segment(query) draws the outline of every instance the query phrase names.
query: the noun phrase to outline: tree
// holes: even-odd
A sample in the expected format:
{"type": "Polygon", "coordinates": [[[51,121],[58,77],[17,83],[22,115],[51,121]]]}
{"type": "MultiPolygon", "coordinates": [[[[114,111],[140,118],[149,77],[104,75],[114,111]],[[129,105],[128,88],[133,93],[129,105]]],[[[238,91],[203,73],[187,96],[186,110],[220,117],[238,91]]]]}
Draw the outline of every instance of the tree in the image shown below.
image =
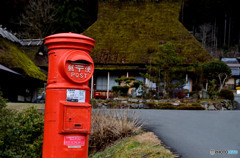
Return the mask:
{"type": "Polygon", "coordinates": [[[58,10],[57,17],[59,17],[58,21],[55,26],[57,30],[57,32],[70,32],[81,33],[94,22],[97,18],[97,13],[98,1],[96,0],[55,0],[58,10]]]}
{"type": "Polygon", "coordinates": [[[137,78],[133,77],[123,77],[119,78],[116,78],[115,81],[119,83],[119,86],[114,86],[112,87],[112,91],[114,92],[117,97],[119,94],[123,96],[127,96],[128,94],[129,87],[130,88],[135,88],[137,89],[140,85],[141,83],[142,82],[135,79],[137,78]]]}
{"type": "Polygon", "coordinates": [[[148,71],[145,77],[149,78],[152,81],[156,83],[157,83],[158,88],[159,87],[161,80],[164,84],[163,85],[164,93],[168,96],[170,91],[178,86],[180,82],[177,82],[173,83],[172,81],[176,78],[177,74],[175,72],[183,70],[183,63],[186,59],[183,57],[179,56],[179,55],[176,51],[175,45],[170,42],[166,42],[168,43],[159,46],[159,49],[155,56],[150,58],[151,60],[151,64],[147,65],[148,71]]]}
{"type": "Polygon", "coordinates": [[[19,22],[21,29],[19,33],[21,39],[22,38],[42,38],[52,33],[54,29],[53,24],[57,20],[56,15],[56,13],[57,9],[56,9],[54,4],[49,0],[29,0],[29,2],[24,11],[24,13],[22,13],[20,17],[19,22]]]}
{"type": "Polygon", "coordinates": [[[200,26],[199,27],[199,32],[196,33],[195,36],[199,41],[201,41],[202,46],[205,47],[207,46],[207,42],[210,41],[211,33],[212,29],[211,31],[212,26],[208,23],[209,24],[204,24],[200,26]]]}
{"type": "Polygon", "coordinates": [[[211,62],[203,64],[202,66],[204,74],[204,76],[207,80],[207,84],[209,80],[211,80],[216,79],[214,80],[218,81],[219,87],[219,92],[222,89],[226,81],[231,75],[231,70],[225,62],[218,60],[216,60],[211,62]]]}

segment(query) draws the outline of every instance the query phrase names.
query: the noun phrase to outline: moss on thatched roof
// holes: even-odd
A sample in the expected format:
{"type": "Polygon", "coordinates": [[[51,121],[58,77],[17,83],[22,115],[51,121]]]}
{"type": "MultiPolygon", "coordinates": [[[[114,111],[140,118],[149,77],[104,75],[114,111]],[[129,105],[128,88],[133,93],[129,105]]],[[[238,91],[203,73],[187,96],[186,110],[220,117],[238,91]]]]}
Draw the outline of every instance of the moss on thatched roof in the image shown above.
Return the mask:
{"type": "Polygon", "coordinates": [[[176,47],[176,51],[182,56],[187,57],[187,63],[204,62],[207,60],[211,59],[209,54],[201,45],[186,29],[179,21],[179,17],[181,6],[181,1],[163,1],[158,3],[150,2],[99,2],[99,9],[98,20],[83,33],[97,41],[91,55],[95,63],[108,64],[114,63],[115,64],[148,64],[150,59],[149,57],[154,55],[158,50],[159,45],[168,42],[168,41],[174,43],[176,47]]]}
{"type": "Polygon", "coordinates": [[[23,70],[26,74],[27,75],[34,78],[42,80],[46,80],[46,75],[43,73],[41,71],[29,58],[25,53],[24,50],[15,44],[5,39],[1,38],[0,39],[0,64],[2,64],[10,68],[18,68],[23,70]]]}

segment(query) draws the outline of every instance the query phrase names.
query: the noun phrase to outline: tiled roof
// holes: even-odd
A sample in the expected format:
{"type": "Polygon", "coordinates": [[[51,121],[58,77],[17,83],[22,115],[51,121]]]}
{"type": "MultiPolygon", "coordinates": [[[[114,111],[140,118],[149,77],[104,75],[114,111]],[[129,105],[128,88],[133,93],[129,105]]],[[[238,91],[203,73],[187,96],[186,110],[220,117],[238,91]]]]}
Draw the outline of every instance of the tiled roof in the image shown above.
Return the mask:
{"type": "Polygon", "coordinates": [[[22,45],[27,46],[41,46],[43,43],[43,39],[22,39],[22,45]]]}
{"type": "Polygon", "coordinates": [[[22,45],[21,40],[20,40],[13,34],[7,31],[6,28],[2,28],[2,26],[0,26],[0,35],[4,38],[10,40],[10,41],[18,43],[22,45]]]}
{"type": "Polygon", "coordinates": [[[23,46],[41,46],[43,43],[43,39],[19,39],[12,33],[6,30],[6,28],[2,28],[1,24],[0,26],[0,36],[1,36],[6,39],[16,43],[18,43],[23,46]]]}
{"type": "Polygon", "coordinates": [[[226,63],[229,64],[238,64],[239,63],[237,59],[238,58],[222,58],[221,60],[226,63]]]}

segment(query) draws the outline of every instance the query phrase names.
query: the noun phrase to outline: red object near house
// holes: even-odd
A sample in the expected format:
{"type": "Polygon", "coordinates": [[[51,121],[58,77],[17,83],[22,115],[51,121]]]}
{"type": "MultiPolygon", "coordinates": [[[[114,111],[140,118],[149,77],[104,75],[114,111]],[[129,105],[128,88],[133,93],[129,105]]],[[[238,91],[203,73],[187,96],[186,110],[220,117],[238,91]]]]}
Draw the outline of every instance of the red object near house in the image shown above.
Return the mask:
{"type": "Polygon", "coordinates": [[[94,64],[92,59],[89,54],[94,45],[95,41],[92,39],[83,35],[72,33],[62,33],[45,37],[45,44],[48,48],[49,52],[49,59],[48,84],[46,91],[45,117],[44,124],[43,156],[43,158],[88,158],[88,139],[91,129],[91,116],[90,93],[90,89],[88,85],[89,80],[92,76],[94,71],[94,64]]]}

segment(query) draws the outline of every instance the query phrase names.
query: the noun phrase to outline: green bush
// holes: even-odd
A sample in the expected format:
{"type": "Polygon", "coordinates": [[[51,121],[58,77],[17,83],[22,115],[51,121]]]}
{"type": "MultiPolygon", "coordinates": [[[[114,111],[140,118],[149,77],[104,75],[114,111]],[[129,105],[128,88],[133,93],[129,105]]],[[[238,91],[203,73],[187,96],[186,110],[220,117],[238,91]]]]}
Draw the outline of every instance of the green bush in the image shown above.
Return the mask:
{"type": "Polygon", "coordinates": [[[146,102],[145,105],[146,105],[151,109],[153,109],[157,107],[154,105],[157,105],[153,102],[146,102]]]}
{"type": "Polygon", "coordinates": [[[205,108],[201,106],[188,106],[184,105],[186,106],[179,106],[175,109],[180,110],[205,110],[205,108]]]}
{"type": "Polygon", "coordinates": [[[8,158],[20,158],[24,157],[31,158],[41,158],[43,138],[43,132],[44,118],[43,114],[39,114],[36,109],[32,108],[30,108],[22,112],[17,112],[13,110],[2,108],[0,111],[0,149],[1,147],[0,153],[1,157],[8,158]]]}
{"type": "Polygon", "coordinates": [[[6,99],[2,97],[2,92],[0,90],[0,110],[5,107],[6,107],[6,102],[7,100],[6,99]]]}
{"type": "Polygon", "coordinates": [[[232,100],[233,101],[234,99],[234,95],[232,90],[228,89],[222,89],[220,92],[219,97],[223,98],[224,99],[232,100]]]}
{"type": "Polygon", "coordinates": [[[172,103],[162,103],[158,104],[161,105],[157,108],[160,109],[176,109],[176,106],[171,104],[172,103]]]}
{"type": "Polygon", "coordinates": [[[191,106],[201,106],[201,104],[199,103],[192,103],[191,106]]]}
{"type": "Polygon", "coordinates": [[[196,91],[191,91],[190,93],[189,91],[189,96],[191,96],[191,98],[194,94],[198,94],[198,92],[196,91]]]}
{"type": "Polygon", "coordinates": [[[121,92],[119,93],[123,96],[127,96],[129,88],[129,86],[113,86],[112,89],[113,92],[117,93],[121,92]]]}

